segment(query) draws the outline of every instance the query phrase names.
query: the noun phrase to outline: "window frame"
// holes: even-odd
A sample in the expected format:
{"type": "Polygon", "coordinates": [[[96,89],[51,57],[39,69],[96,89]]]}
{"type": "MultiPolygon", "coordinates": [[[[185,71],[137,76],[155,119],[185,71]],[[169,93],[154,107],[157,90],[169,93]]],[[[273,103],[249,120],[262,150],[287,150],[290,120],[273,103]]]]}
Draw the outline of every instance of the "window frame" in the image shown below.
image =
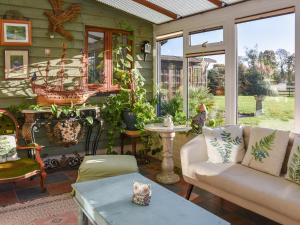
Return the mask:
{"type": "Polygon", "coordinates": [[[214,27],[210,27],[198,30],[190,31],[189,34],[189,46],[192,47],[197,47],[208,48],[214,46],[219,46],[223,45],[224,39],[224,30],[223,26],[212,26],[214,27]],[[218,30],[222,30],[222,34],[223,38],[222,41],[216,42],[208,42],[206,45],[206,47],[203,47],[202,44],[196,44],[192,45],[191,41],[192,37],[193,36],[191,35],[204,33],[209,32],[216,31],[218,30]]]}
{"type": "MultiPolygon", "coordinates": [[[[100,32],[104,33],[104,83],[102,84],[93,84],[89,83],[88,86],[90,89],[94,89],[100,92],[115,92],[120,90],[120,88],[118,84],[114,85],[113,82],[113,57],[112,53],[113,49],[113,45],[112,36],[116,33],[128,35],[133,35],[133,32],[120,29],[114,29],[92,26],[85,26],[85,49],[88,54],[88,33],[91,32],[100,32]]],[[[131,47],[131,55],[133,52],[133,41],[128,39],[128,43],[131,47]]]]}
{"type": "MultiPolygon", "coordinates": [[[[293,5],[292,7],[288,7],[269,11],[263,13],[253,14],[238,18],[235,18],[234,23],[235,21],[236,43],[236,52],[239,52],[238,51],[238,27],[236,27],[240,24],[257,21],[271,18],[278,17],[291,14],[295,14],[295,27],[296,25],[297,27],[296,14],[295,8],[293,5]]],[[[236,105],[236,111],[235,124],[243,125],[239,123],[239,114],[238,109],[239,111],[238,99],[240,95],[239,94],[239,81],[238,60],[238,54],[236,53],[236,93],[235,97],[236,105]]],[[[296,77],[298,73],[297,74],[296,57],[295,59],[295,75],[294,80],[295,78],[294,85],[295,90],[294,95],[294,122],[293,126],[290,130],[296,130],[296,124],[298,120],[299,122],[299,118],[296,113],[298,112],[296,110],[297,106],[297,99],[299,96],[297,98],[296,87],[299,87],[299,82],[297,82],[297,78],[296,77]]],[[[296,36],[295,39],[295,50],[294,54],[296,54],[297,50],[296,43],[296,36]]],[[[296,27],[295,28],[295,34],[296,32],[296,27]]],[[[272,127],[268,127],[266,128],[270,128],[272,127]]]]}
{"type": "MultiPolygon", "coordinates": [[[[181,29],[184,39],[184,44],[183,49],[184,55],[189,54],[201,53],[204,51],[213,51],[218,50],[214,46],[208,49],[202,49],[198,46],[189,46],[189,34],[190,32],[202,30],[209,27],[223,26],[223,49],[225,49],[225,74],[226,82],[225,80],[226,97],[225,95],[226,124],[237,124],[237,64],[237,37],[236,22],[252,17],[261,18],[261,16],[268,17],[275,14],[285,14],[286,12],[290,13],[290,9],[295,15],[295,53],[296,57],[295,62],[295,68],[296,72],[295,77],[295,107],[294,127],[293,132],[300,132],[300,56],[300,29],[300,1],[296,0],[277,1],[271,2],[268,0],[261,0],[259,3],[259,8],[256,1],[249,1],[242,4],[238,4],[227,7],[217,11],[198,14],[179,20],[155,26],[154,29],[154,42],[157,37],[162,37],[168,34],[174,33],[181,29]]],[[[184,62],[184,76],[188,72],[186,59],[184,62]]],[[[158,50],[154,48],[154,62],[159,54],[158,50]]],[[[185,82],[185,90],[184,94],[188,93],[187,82],[185,82]]],[[[157,73],[157,65],[154,63],[155,72],[153,73],[157,73]]],[[[157,82],[157,74],[154,75],[154,81],[157,82]]],[[[187,99],[187,94],[184,98],[185,102],[187,99]]],[[[185,109],[186,113],[189,110],[185,109]]]]}

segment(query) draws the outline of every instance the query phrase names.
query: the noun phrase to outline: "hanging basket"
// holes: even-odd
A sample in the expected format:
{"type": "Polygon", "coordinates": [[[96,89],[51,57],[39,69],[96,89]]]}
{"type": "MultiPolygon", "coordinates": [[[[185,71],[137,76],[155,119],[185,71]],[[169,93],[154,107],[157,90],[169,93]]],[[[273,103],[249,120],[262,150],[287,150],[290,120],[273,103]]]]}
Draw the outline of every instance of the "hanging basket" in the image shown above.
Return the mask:
{"type": "Polygon", "coordinates": [[[60,120],[52,121],[46,124],[47,134],[50,139],[57,144],[61,145],[65,147],[68,147],[72,145],[76,145],[83,137],[85,133],[85,129],[83,125],[78,120],[71,118],[67,119],[64,119],[60,120]]]}

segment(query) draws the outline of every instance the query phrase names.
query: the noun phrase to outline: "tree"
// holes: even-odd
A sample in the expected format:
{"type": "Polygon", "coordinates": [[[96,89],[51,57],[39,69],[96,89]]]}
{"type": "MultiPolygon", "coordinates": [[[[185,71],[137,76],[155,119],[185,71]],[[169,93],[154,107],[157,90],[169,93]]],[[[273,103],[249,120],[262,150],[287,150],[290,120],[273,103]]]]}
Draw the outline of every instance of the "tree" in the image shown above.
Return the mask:
{"type": "Polygon", "coordinates": [[[259,61],[258,66],[259,71],[266,77],[270,78],[274,78],[274,74],[275,76],[277,73],[277,64],[276,55],[274,51],[272,50],[266,50],[264,51],[259,53],[258,60],[259,61]]]}
{"type": "Polygon", "coordinates": [[[208,87],[213,94],[216,95],[218,91],[220,92],[224,92],[225,70],[225,65],[223,64],[214,64],[212,70],[211,68],[208,72],[208,87]]]}
{"type": "Polygon", "coordinates": [[[243,60],[248,63],[248,67],[244,74],[243,81],[243,94],[248,95],[253,95],[256,100],[256,115],[260,115],[263,111],[262,103],[266,95],[270,95],[272,94],[270,82],[267,78],[271,77],[265,73],[268,70],[264,69],[268,67],[274,66],[274,55],[271,51],[267,51],[259,53],[256,46],[254,49],[246,49],[246,56],[243,60]]]}
{"type": "Polygon", "coordinates": [[[287,62],[289,54],[285,49],[278,49],[276,52],[277,57],[279,62],[278,61],[280,71],[279,76],[280,74],[280,82],[281,82],[287,79],[286,74],[286,70],[287,62]]]}
{"type": "Polygon", "coordinates": [[[286,65],[287,63],[287,83],[288,85],[292,85],[294,83],[295,73],[295,54],[292,54],[287,57],[286,65]]]}

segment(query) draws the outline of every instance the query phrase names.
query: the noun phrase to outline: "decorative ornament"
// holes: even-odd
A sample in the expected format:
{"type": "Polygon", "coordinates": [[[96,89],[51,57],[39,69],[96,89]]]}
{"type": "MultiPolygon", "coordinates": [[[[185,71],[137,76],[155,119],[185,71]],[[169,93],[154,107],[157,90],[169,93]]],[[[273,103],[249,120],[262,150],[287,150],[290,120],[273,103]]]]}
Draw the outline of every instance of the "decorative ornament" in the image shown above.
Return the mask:
{"type": "Polygon", "coordinates": [[[198,110],[199,112],[194,118],[193,116],[191,127],[192,125],[192,129],[197,133],[200,134],[202,133],[202,129],[205,125],[205,121],[207,120],[207,110],[205,104],[201,103],[198,110]]]}
{"type": "Polygon", "coordinates": [[[66,31],[64,27],[64,23],[68,22],[74,19],[80,14],[81,8],[79,4],[71,4],[71,6],[65,10],[63,8],[63,4],[64,4],[63,0],[49,0],[49,4],[50,3],[52,7],[52,11],[45,11],[44,14],[48,17],[49,23],[48,29],[50,34],[56,32],[60,34],[68,40],[71,41],[73,40],[73,36],[70,32],[66,31]]]}
{"type": "Polygon", "coordinates": [[[151,198],[151,194],[152,194],[151,190],[151,186],[150,184],[146,184],[138,182],[134,182],[133,187],[133,191],[132,202],[138,205],[144,206],[148,206],[150,202],[151,198]]]}
{"type": "Polygon", "coordinates": [[[168,127],[173,128],[174,126],[173,119],[172,121],[172,116],[170,115],[166,115],[164,118],[163,125],[164,127],[168,127]]]}
{"type": "Polygon", "coordinates": [[[68,70],[65,65],[68,61],[66,54],[67,46],[63,43],[63,50],[61,58],[58,66],[50,66],[50,60],[47,61],[46,67],[43,72],[39,65],[36,66],[37,71],[33,73],[33,74],[30,80],[33,92],[37,95],[37,101],[38,105],[43,106],[48,106],[53,104],[60,105],[80,104],[84,104],[89,97],[94,95],[99,91],[95,90],[90,90],[87,83],[87,56],[86,52],[82,49],[82,56],[80,60],[81,66],[78,67],[80,75],[78,78],[78,85],[73,84],[72,88],[65,88],[65,80],[68,76],[67,72],[68,70]],[[49,74],[53,67],[53,71],[57,71],[56,77],[52,77],[52,82],[49,81],[49,74]]]}

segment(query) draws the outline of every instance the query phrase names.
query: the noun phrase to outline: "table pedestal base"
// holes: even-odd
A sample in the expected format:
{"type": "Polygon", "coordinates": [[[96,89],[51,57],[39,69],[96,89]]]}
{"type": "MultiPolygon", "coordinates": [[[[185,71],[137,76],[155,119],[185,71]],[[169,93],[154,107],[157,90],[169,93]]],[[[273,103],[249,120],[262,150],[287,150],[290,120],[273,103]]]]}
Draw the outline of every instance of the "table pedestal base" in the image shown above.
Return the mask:
{"type": "Polygon", "coordinates": [[[161,132],[160,135],[162,139],[163,149],[162,155],[163,159],[162,160],[162,170],[156,177],[157,181],[164,184],[172,184],[176,183],[180,181],[180,179],[178,175],[174,173],[173,151],[173,141],[175,136],[175,132],[161,132]]]}
{"type": "Polygon", "coordinates": [[[185,132],[191,129],[191,128],[184,126],[165,127],[163,124],[149,124],[145,126],[145,130],[146,130],[159,133],[162,140],[163,149],[162,152],[162,160],[161,171],[156,177],[157,181],[164,184],[172,184],[176,183],[180,181],[180,177],[176,174],[174,172],[173,150],[173,141],[175,136],[175,132],[185,132]]]}
{"type": "Polygon", "coordinates": [[[180,181],[180,176],[173,172],[167,173],[162,172],[158,174],[157,174],[156,178],[159,183],[168,184],[172,184],[176,183],[180,181]]]}

